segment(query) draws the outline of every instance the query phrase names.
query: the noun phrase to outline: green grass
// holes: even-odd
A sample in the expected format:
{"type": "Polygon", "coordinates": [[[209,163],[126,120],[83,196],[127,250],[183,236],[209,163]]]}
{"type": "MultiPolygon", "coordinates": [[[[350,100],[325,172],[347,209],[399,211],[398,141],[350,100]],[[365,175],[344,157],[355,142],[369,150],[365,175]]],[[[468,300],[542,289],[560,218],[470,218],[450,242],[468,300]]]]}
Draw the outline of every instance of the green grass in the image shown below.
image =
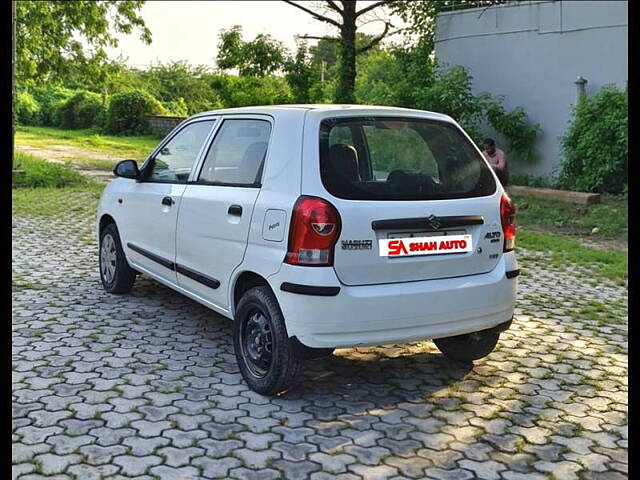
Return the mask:
{"type": "MultiPolygon", "coordinates": [[[[84,170],[101,170],[107,172],[111,172],[116,164],[118,160],[110,160],[90,158],[79,158],[77,159],[64,161],[67,165],[72,164],[84,170]]],[[[140,163],[144,160],[139,160],[139,165],[140,163]]]]}
{"type": "MultiPolygon", "coordinates": [[[[125,137],[102,135],[97,129],[65,130],[52,127],[19,126],[16,131],[15,141],[17,145],[23,145],[41,148],[46,148],[52,145],[63,145],[85,149],[94,153],[111,155],[123,159],[144,160],[158,144],[162,138],[151,135],[125,137]]],[[[105,165],[109,163],[113,168],[113,161],[104,160],[96,162],[96,165],[105,165]]]]}
{"type": "Polygon", "coordinates": [[[14,186],[24,188],[35,188],[40,187],[57,188],[75,186],[80,186],[88,183],[87,177],[61,164],[46,162],[30,155],[17,152],[14,155],[14,160],[24,172],[23,175],[14,179],[14,186]]]}
{"type": "Polygon", "coordinates": [[[556,188],[554,179],[548,176],[537,176],[525,174],[512,174],[510,178],[510,184],[515,185],[522,186],[526,186],[538,188],[556,188]]]}
{"type": "Polygon", "coordinates": [[[577,312],[581,317],[598,322],[598,324],[613,323],[624,323],[624,315],[621,315],[620,312],[603,303],[596,300],[589,300],[586,306],[584,306],[577,312]]]}
{"type": "Polygon", "coordinates": [[[611,280],[620,285],[624,284],[628,277],[628,256],[626,252],[614,249],[607,250],[587,247],[583,246],[578,240],[564,236],[529,231],[520,229],[517,234],[516,251],[520,247],[530,250],[549,252],[550,256],[545,262],[561,269],[569,263],[589,268],[592,276],[596,278],[602,278],[611,280]]]}
{"type": "Polygon", "coordinates": [[[597,226],[600,230],[593,238],[626,240],[628,231],[628,206],[626,200],[611,196],[603,196],[603,203],[587,206],[583,206],[562,202],[513,195],[512,198],[516,205],[516,216],[518,225],[526,227],[548,230],[558,233],[585,235],[590,235],[593,228],[597,226]]]}
{"type": "Polygon", "coordinates": [[[13,188],[12,193],[12,207],[14,215],[26,215],[40,217],[54,217],[62,215],[83,215],[91,218],[95,213],[98,200],[105,185],[96,182],[86,183],[86,184],[63,188],[13,188]]]}

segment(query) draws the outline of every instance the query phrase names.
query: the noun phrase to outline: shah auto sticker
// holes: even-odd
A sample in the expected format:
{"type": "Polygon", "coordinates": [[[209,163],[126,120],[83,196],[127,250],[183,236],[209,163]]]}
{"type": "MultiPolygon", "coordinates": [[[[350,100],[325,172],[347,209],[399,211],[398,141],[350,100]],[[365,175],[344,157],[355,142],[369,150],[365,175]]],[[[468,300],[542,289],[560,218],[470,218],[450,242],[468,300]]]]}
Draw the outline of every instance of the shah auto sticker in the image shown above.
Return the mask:
{"type": "Polygon", "coordinates": [[[379,239],[379,255],[392,257],[399,256],[427,255],[436,254],[459,253],[472,251],[472,237],[468,234],[462,235],[422,237],[391,239],[379,239]]]}

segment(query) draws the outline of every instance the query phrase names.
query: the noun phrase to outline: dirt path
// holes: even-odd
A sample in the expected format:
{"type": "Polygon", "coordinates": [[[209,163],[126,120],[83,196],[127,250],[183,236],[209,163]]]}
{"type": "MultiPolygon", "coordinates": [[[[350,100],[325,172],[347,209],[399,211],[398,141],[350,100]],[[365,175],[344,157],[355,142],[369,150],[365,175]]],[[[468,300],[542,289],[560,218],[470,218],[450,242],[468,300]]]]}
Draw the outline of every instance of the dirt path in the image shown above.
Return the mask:
{"type": "Polygon", "coordinates": [[[48,162],[68,165],[83,174],[88,176],[97,181],[105,182],[115,177],[109,171],[93,169],[74,163],[73,160],[108,160],[116,163],[124,158],[111,154],[89,150],[73,146],[65,145],[53,145],[46,146],[46,148],[27,145],[15,145],[15,151],[29,154],[48,162]]]}
{"type": "Polygon", "coordinates": [[[592,237],[580,237],[579,240],[582,245],[587,247],[594,248],[609,250],[610,249],[620,250],[628,253],[628,241],[624,240],[607,240],[599,239],[592,237]]]}

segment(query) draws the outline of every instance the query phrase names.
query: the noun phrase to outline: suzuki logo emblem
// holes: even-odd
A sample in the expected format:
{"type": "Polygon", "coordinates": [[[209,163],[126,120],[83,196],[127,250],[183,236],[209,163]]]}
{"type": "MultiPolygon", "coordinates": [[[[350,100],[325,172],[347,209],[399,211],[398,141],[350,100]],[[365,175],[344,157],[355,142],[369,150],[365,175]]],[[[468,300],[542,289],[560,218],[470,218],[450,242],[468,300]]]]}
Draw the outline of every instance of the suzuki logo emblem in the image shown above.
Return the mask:
{"type": "Polygon", "coordinates": [[[440,220],[439,222],[438,218],[434,215],[433,214],[428,217],[427,216],[427,221],[430,226],[434,229],[437,230],[441,225],[440,220]]]}

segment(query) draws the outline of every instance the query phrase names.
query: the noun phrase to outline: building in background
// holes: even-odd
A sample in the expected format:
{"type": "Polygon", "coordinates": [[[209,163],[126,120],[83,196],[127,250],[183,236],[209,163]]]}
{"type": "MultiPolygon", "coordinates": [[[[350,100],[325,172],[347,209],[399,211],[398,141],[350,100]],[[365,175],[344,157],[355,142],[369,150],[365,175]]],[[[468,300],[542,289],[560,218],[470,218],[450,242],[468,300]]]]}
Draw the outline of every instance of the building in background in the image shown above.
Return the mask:
{"type": "MultiPolygon", "coordinates": [[[[522,105],[531,122],[540,124],[541,130],[536,143],[537,161],[531,164],[525,164],[514,159],[510,164],[512,172],[539,176],[551,174],[561,159],[560,137],[565,133],[581,84],[587,95],[597,92],[603,85],[612,83],[625,89],[628,76],[628,17],[626,1],[581,1],[558,0],[508,2],[494,6],[447,11],[438,15],[437,20],[435,55],[438,60],[447,64],[466,66],[473,77],[474,92],[488,92],[494,95],[505,95],[504,105],[507,110],[522,105]],[[575,83],[580,76],[588,82],[575,83]]],[[[505,141],[487,127],[487,134],[495,137],[500,147],[508,150],[505,141]]]]}

